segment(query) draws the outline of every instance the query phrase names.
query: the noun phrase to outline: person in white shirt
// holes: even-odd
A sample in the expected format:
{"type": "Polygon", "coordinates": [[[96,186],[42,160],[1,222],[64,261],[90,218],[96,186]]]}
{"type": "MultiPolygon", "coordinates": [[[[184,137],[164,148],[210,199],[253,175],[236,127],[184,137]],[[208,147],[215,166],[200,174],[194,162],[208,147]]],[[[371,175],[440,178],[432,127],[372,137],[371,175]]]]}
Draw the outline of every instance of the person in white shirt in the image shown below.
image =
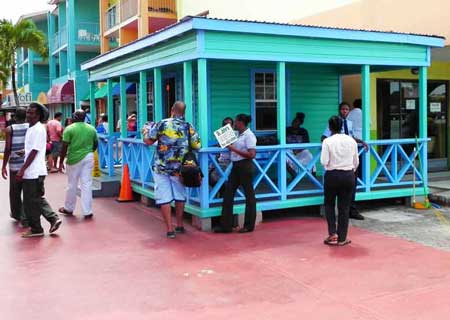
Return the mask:
{"type": "Polygon", "coordinates": [[[348,120],[352,122],[353,132],[353,136],[358,139],[362,140],[362,111],[361,106],[362,108],[362,103],[361,99],[356,99],[353,103],[353,107],[351,111],[349,113],[347,117],[348,120]]]}
{"type": "Polygon", "coordinates": [[[350,209],[353,191],[355,184],[355,171],[359,164],[357,143],[353,138],[345,134],[341,133],[342,123],[342,119],[336,116],[329,118],[329,127],[332,135],[323,141],[321,156],[321,163],[326,170],[324,180],[324,195],[325,209],[328,226],[328,236],[323,242],[328,245],[345,245],[351,243],[347,237],[350,209]],[[338,221],[336,225],[335,207],[336,197],[338,202],[338,221]]]}
{"type": "Polygon", "coordinates": [[[27,119],[29,123],[29,128],[26,133],[25,138],[25,162],[16,175],[16,179],[23,182],[23,195],[24,209],[30,228],[27,232],[23,233],[22,237],[26,238],[43,236],[44,235],[39,216],[43,215],[50,224],[49,233],[54,233],[60,226],[62,221],[49,205],[44,196],[45,195],[44,182],[47,173],[45,153],[46,153],[47,133],[45,128],[41,121],[44,121],[48,113],[46,108],[42,105],[38,103],[31,103],[27,110],[27,119]]]}
{"type": "MultiPolygon", "coordinates": [[[[339,132],[347,135],[351,137],[358,143],[362,144],[365,150],[368,151],[368,145],[355,134],[355,125],[350,119],[349,121],[350,107],[347,102],[341,102],[338,108],[339,112],[339,117],[342,121],[342,125],[339,132]]],[[[358,220],[364,220],[364,216],[360,214],[357,208],[355,199],[356,193],[356,182],[355,185],[352,198],[352,202],[350,212],[350,218],[358,220]]],[[[321,139],[322,141],[326,138],[331,136],[331,131],[328,126],[324,131],[321,139]]],[[[362,135],[362,128],[360,131],[362,135]]]]}

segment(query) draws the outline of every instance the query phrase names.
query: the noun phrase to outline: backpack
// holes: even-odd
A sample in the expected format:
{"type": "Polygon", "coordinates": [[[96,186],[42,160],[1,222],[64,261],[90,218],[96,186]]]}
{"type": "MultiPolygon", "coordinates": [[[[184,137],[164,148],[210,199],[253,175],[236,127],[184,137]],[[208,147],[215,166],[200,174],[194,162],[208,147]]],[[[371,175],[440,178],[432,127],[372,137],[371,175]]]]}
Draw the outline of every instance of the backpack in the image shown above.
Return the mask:
{"type": "Polygon", "coordinates": [[[182,161],[180,170],[181,180],[182,184],[187,187],[193,188],[200,187],[202,182],[203,176],[202,172],[198,163],[197,158],[191,146],[191,136],[190,131],[191,127],[188,122],[188,152],[184,156],[182,161]]]}

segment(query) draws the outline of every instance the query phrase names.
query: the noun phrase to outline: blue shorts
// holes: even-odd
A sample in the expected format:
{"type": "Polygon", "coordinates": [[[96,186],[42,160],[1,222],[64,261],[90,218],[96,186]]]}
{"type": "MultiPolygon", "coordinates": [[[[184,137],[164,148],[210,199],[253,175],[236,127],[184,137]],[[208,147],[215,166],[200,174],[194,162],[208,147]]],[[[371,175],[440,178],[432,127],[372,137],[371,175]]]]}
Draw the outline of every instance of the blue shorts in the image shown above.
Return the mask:
{"type": "Polygon", "coordinates": [[[153,176],[155,184],[155,200],[157,205],[161,205],[170,203],[173,201],[182,202],[186,202],[186,193],[184,185],[181,182],[179,176],[170,176],[170,175],[154,173],[153,176]]]}

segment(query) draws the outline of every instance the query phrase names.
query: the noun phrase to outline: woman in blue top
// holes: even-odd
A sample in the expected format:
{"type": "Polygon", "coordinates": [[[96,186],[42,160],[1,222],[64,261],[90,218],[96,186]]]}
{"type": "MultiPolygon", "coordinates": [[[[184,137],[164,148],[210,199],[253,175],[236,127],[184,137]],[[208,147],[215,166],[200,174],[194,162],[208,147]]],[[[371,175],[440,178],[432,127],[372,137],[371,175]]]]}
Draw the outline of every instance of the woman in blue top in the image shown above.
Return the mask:
{"type": "Polygon", "coordinates": [[[256,144],[257,140],[255,136],[248,126],[251,121],[250,115],[238,114],[235,120],[235,128],[239,134],[238,140],[227,148],[231,151],[230,157],[233,167],[225,187],[224,198],[220,226],[214,229],[214,232],[223,233],[228,233],[232,232],[233,218],[233,213],[234,197],[237,189],[242,185],[246,200],[245,218],[244,227],[238,232],[242,233],[251,232],[254,230],[256,218],[256,200],[253,185],[253,181],[254,169],[252,161],[255,157],[256,153],[256,144]]]}

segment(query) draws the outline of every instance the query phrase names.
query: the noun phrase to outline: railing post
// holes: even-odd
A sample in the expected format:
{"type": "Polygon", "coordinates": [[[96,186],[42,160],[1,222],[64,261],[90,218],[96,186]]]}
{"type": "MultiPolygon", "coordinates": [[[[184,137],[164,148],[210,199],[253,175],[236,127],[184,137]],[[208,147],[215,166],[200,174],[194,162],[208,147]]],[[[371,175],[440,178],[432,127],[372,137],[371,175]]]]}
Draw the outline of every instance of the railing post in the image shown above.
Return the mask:
{"type": "Polygon", "coordinates": [[[183,63],[183,70],[184,92],[184,101],[186,105],[186,112],[185,117],[186,121],[192,124],[193,122],[193,117],[194,111],[193,113],[192,92],[192,61],[188,61],[183,63]]]}
{"type": "Polygon", "coordinates": [[[108,79],[107,82],[107,106],[108,126],[108,135],[113,135],[115,126],[114,123],[114,106],[112,90],[113,90],[113,84],[112,79],[108,79]]]}
{"type": "Polygon", "coordinates": [[[420,67],[419,72],[419,138],[424,140],[420,143],[423,144],[421,152],[421,162],[424,187],[425,187],[425,192],[428,192],[427,188],[428,186],[428,163],[427,154],[428,142],[424,139],[428,139],[428,128],[427,124],[428,110],[427,76],[427,67],[420,67]]]}
{"type": "Polygon", "coordinates": [[[121,138],[127,138],[127,97],[126,88],[127,90],[126,77],[124,76],[120,76],[119,80],[120,84],[120,121],[121,129],[120,127],[121,138]]]}
{"type": "Polygon", "coordinates": [[[154,86],[154,107],[153,114],[155,123],[156,122],[161,120],[163,112],[162,111],[163,107],[162,92],[162,73],[161,68],[155,68],[154,71],[154,78],[153,82],[154,86]]]}
{"type": "Polygon", "coordinates": [[[107,158],[108,166],[108,174],[110,177],[114,176],[114,136],[110,135],[109,134],[108,141],[108,146],[107,144],[108,152],[108,160],[107,158]]]}
{"type": "MultiPolygon", "coordinates": [[[[370,117],[371,109],[370,102],[371,104],[370,89],[370,65],[363,65],[361,70],[362,86],[361,84],[362,92],[362,112],[363,116],[362,127],[362,137],[363,141],[368,142],[370,139],[370,117]]],[[[370,192],[370,154],[370,150],[371,146],[369,146],[369,150],[363,153],[363,163],[362,172],[362,178],[364,182],[365,188],[365,192],[370,192]]]]}
{"type": "Polygon", "coordinates": [[[147,110],[148,99],[147,94],[147,72],[142,70],[139,74],[139,95],[138,116],[138,126],[137,130],[138,132],[138,136],[140,136],[140,132],[146,122],[148,121],[147,116],[148,115],[147,110]]]}
{"type": "Polygon", "coordinates": [[[277,65],[277,127],[278,137],[279,143],[282,148],[280,151],[280,160],[278,163],[278,183],[280,188],[281,196],[281,200],[287,200],[287,186],[286,163],[286,148],[284,148],[286,145],[286,62],[278,62],[277,65]]]}
{"type": "MultiPolygon", "coordinates": [[[[197,128],[201,141],[203,147],[208,147],[208,118],[209,120],[208,111],[208,80],[207,59],[199,59],[198,62],[198,111],[197,128]]],[[[209,200],[208,169],[208,153],[200,153],[200,165],[204,176],[202,184],[200,188],[200,205],[202,209],[209,208],[209,200]]]]}
{"type": "Polygon", "coordinates": [[[95,98],[96,84],[95,82],[91,82],[89,83],[90,87],[90,96],[89,94],[90,102],[90,107],[91,121],[91,125],[95,127],[94,128],[96,127],[97,113],[96,102],[95,98]]]}

